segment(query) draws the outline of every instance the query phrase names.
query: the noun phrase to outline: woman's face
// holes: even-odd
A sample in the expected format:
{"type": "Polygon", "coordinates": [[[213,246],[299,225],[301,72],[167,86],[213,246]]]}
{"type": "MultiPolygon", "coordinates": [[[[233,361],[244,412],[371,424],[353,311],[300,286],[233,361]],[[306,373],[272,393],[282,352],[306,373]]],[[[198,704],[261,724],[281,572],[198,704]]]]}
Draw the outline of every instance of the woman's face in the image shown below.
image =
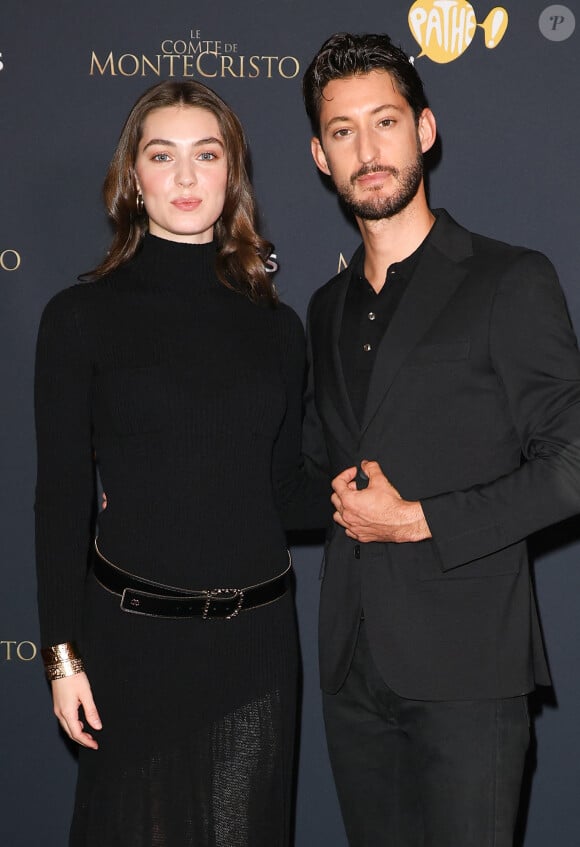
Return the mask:
{"type": "Polygon", "coordinates": [[[142,193],[145,209],[149,219],[149,230],[152,234],[169,240],[192,243],[204,243],[212,240],[214,225],[222,213],[225,200],[228,168],[224,141],[215,115],[206,109],[189,106],[169,106],[151,111],[146,117],[135,163],[135,173],[138,190],[142,193]]]}

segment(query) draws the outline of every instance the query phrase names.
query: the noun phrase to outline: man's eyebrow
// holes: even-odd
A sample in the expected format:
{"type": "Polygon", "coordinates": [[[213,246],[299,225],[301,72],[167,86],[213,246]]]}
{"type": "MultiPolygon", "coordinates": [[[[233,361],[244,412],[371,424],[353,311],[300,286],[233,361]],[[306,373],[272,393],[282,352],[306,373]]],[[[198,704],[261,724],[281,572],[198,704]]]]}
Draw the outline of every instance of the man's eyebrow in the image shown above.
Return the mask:
{"type": "MultiPolygon", "coordinates": [[[[158,145],[161,146],[176,147],[176,143],[168,139],[154,138],[147,142],[143,149],[143,151],[147,150],[150,146],[154,146],[158,145]]],[[[219,145],[223,148],[224,146],[223,142],[218,137],[209,136],[195,141],[192,146],[197,147],[215,143],[219,145]]]]}
{"type": "MultiPolygon", "coordinates": [[[[369,113],[373,115],[385,110],[393,110],[398,112],[402,112],[403,108],[397,104],[386,103],[378,106],[369,113]]],[[[351,118],[347,116],[336,116],[330,119],[326,124],[326,129],[337,123],[348,122],[351,118]]]]}

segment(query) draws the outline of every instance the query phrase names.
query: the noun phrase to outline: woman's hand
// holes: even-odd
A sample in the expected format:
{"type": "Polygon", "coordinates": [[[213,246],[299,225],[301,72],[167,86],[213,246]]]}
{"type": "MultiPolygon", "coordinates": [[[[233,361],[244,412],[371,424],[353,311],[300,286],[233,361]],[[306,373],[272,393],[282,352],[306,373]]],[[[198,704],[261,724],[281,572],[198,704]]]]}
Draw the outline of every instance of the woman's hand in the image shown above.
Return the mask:
{"type": "Polygon", "coordinates": [[[100,730],[102,726],[94,700],[86,673],[82,672],[56,680],[51,683],[52,688],[54,711],[64,732],[73,740],[83,746],[93,749],[98,749],[98,744],[90,734],[86,732],[84,726],[79,717],[79,707],[83,707],[84,713],[89,726],[96,730],[100,730]]]}

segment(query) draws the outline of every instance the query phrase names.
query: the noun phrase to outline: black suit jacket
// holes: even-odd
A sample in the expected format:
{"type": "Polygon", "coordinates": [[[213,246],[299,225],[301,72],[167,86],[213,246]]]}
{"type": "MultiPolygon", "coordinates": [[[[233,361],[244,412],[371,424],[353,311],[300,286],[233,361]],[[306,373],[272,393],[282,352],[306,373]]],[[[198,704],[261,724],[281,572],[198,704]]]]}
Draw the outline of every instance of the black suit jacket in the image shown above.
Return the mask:
{"type": "Polygon", "coordinates": [[[417,699],[469,699],[520,695],[549,680],[528,566],[526,538],[532,532],[580,511],[580,357],[560,286],[552,266],[543,255],[467,232],[442,211],[436,211],[437,219],[415,273],[378,350],[362,425],[355,420],[345,385],[338,346],[344,300],[351,273],[348,268],[315,293],[309,308],[308,335],[310,365],[304,438],[304,453],[320,470],[333,475],[363,459],[375,459],[405,499],[421,501],[433,538],[422,542],[357,544],[335,525],[326,546],[320,612],[320,659],[322,688],[333,693],[345,680],[353,653],[362,608],[375,662],[386,683],[402,696],[417,699]]]}

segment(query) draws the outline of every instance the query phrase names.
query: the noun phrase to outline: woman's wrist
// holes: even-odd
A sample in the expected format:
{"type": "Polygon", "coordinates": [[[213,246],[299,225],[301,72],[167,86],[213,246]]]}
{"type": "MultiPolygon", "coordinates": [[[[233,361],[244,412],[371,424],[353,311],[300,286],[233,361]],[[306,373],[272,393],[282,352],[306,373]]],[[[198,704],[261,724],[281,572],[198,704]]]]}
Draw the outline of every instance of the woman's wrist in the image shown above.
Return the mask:
{"type": "Polygon", "coordinates": [[[74,642],[65,642],[41,650],[41,654],[43,659],[46,675],[49,681],[57,680],[63,678],[75,675],[84,671],[83,661],[74,642]]]}

